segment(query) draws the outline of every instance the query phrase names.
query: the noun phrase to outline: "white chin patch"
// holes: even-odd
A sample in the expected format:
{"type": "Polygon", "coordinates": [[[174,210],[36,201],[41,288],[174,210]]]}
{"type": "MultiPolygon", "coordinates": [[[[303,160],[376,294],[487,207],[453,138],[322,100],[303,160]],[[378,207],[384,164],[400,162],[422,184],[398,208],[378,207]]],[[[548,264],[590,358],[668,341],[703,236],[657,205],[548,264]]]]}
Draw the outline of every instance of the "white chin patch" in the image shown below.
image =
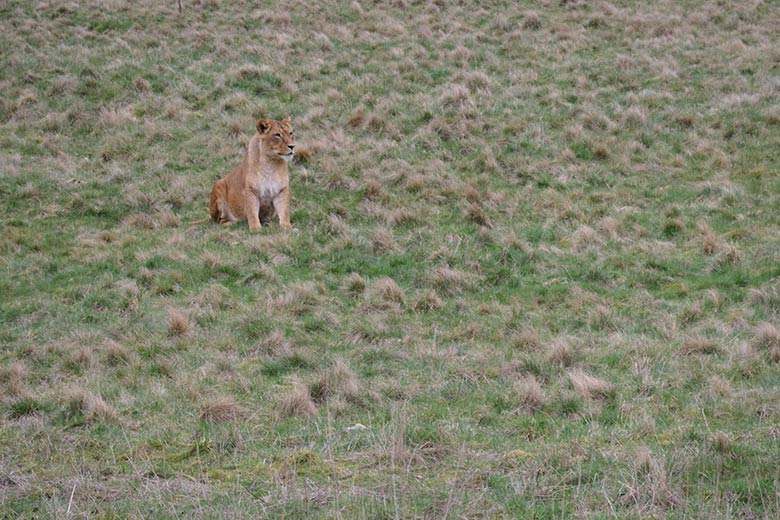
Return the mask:
{"type": "Polygon", "coordinates": [[[282,155],[281,156],[285,161],[289,162],[293,159],[294,155],[293,153],[288,153],[290,154],[282,155]]]}

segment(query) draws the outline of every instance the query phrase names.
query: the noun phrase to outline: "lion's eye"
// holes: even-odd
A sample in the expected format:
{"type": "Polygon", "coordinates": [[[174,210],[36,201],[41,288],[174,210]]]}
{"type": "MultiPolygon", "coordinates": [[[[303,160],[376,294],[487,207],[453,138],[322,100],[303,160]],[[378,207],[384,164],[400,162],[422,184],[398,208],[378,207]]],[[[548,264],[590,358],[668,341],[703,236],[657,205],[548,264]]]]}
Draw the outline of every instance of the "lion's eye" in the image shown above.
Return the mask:
{"type": "Polygon", "coordinates": [[[281,135],[278,133],[274,135],[276,136],[274,137],[281,139],[281,135]]]}

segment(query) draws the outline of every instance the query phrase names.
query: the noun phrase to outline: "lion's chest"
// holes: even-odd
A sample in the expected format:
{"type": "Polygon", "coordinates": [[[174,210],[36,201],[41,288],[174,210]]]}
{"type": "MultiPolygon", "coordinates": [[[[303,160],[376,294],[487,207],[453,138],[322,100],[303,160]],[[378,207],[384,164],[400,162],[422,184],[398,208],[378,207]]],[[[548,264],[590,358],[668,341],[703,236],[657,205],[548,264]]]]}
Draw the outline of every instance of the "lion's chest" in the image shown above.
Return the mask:
{"type": "Polygon", "coordinates": [[[258,187],[256,192],[261,204],[268,204],[287,187],[287,184],[280,179],[272,178],[270,179],[265,179],[266,182],[262,182],[258,187]]]}
{"type": "Polygon", "coordinates": [[[272,174],[260,175],[257,176],[257,180],[253,188],[253,190],[257,196],[262,206],[271,205],[273,201],[287,186],[287,180],[281,176],[272,174]]]}

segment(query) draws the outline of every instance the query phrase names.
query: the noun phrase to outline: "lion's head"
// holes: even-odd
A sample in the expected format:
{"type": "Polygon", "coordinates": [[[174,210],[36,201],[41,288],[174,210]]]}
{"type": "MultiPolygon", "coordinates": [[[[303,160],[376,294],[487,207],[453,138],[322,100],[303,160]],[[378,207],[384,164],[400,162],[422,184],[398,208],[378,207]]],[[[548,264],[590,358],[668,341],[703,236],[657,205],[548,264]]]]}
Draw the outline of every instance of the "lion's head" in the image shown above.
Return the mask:
{"type": "Polygon", "coordinates": [[[280,121],[272,120],[258,119],[256,126],[257,130],[260,136],[263,152],[272,159],[289,161],[293,158],[295,145],[289,115],[280,121]]]}

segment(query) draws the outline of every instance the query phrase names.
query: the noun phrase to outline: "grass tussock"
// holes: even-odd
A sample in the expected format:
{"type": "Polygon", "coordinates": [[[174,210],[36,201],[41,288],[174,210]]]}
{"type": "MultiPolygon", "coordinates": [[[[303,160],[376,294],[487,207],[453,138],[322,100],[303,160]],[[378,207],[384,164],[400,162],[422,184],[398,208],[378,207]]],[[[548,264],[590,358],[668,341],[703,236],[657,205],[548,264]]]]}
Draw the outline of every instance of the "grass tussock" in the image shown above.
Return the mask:
{"type": "Polygon", "coordinates": [[[708,338],[700,336],[693,336],[684,340],[679,351],[685,355],[704,355],[713,354],[719,352],[718,344],[708,338]]]}
{"type": "Polygon", "coordinates": [[[622,503],[639,511],[657,510],[662,511],[671,511],[684,505],[684,495],[682,490],[674,485],[672,471],[667,465],[665,461],[660,459],[645,447],[640,447],[633,455],[633,472],[629,481],[624,484],[625,490],[621,498],[622,503]]]}
{"type": "Polygon", "coordinates": [[[7,392],[11,396],[22,396],[26,395],[26,384],[29,376],[29,372],[25,363],[21,361],[15,361],[5,368],[0,373],[0,382],[2,382],[7,392]]]}
{"type": "Polygon", "coordinates": [[[222,397],[203,403],[201,406],[200,420],[212,423],[219,423],[232,422],[241,418],[244,413],[241,407],[230,397],[222,397]]]}
{"type": "Polygon", "coordinates": [[[530,413],[532,413],[542,408],[544,401],[544,396],[541,385],[534,375],[528,375],[513,383],[512,390],[519,402],[522,409],[530,413]]]}
{"type": "Polygon", "coordinates": [[[282,417],[292,417],[307,418],[317,414],[317,408],[308,387],[298,380],[292,380],[292,389],[280,396],[277,404],[277,408],[282,417]]]}
{"type": "Polygon", "coordinates": [[[345,408],[348,403],[355,404],[363,404],[367,398],[367,393],[357,376],[347,363],[342,359],[338,360],[310,386],[310,393],[316,402],[327,402],[331,408],[336,410],[345,408]]]}
{"type": "Polygon", "coordinates": [[[107,340],[104,345],[105,353],[108,364],[114,365],[129,364],[131,361],[131,354],[123,345],[113,340],[107,340]]]}
{"type": "Polygon", "coordinates": [[[517,350],[523,352],[534,352],[538,351],[542,348],[543,344],[537,331],[531,328],[523,328],[511,334],[510,340],[512,347],[517,350]]]}
{"type": "Polygon", "coordinates": [[[284,311],[294,315],[301,315],[310,311],[317,305],[320,299],[320,288],[314,282],[296,282],[287,287],[285,291],[270,300],[269,305],[269,311],[279,310],[284,311]]]}
{"type": "Polygon", "coordinates": [[[594,399],[607,397],[614,387],[612,383],[591,375],[580,369],[572,369],[567,372],[568,378],[573,387],[583,398],[594,399]]]}
{"type": "Polygon", "coordinates": [[[86,389],[80,388],[73,388],[68,391],[65,397],[68,411],[71,416],[81,417],[88,422],[118,422],[119,416],[113,406],[106,402],[100,394],[96,394],[86,389]]]}
{"type": "Polygon", "coordinates": [[[390,277],[382,277],[375,281],[369,289],[369,306],[374,307],[378,310],[383,310],[398,309],[406,303],[406,297],[404,292],[400,286],[390,277]]]}
{"type": "Polygon", "coordinates": [[[444,302],[435,291],[427,291],[416,298],[413,304],[414,310],[420,312],[428,312],[441,310],[444,306],[444,302]]]}
{"type": "Polygon", "coordinates": [[[351,272],[345,279],[343,283],[344,288],[349,295],[356,296],[362,294],[366,288],[367,284],[366,280],[359,274],[355,272],[351,272]]]}
{"type": "Polygon", "coordinates": [[[553,340],[549,345],[548,344],[546,357],[550,363],[561,368],[569,366],[574,362],[574,352],[568,341],[561,338],[553,340]]]}
{"type": "Polygon", "coordinates": [[[439,290],[447,294],[456,294],[473,285],[473,277],[467,273],[447,266],[439,266],[432,270],[429,277],[432,284],[439,290]]]}
{"type": "Polygon", "coordinates": [[[259,341],[254,350],[263,356],[273,358],[290,356],[293,352],[293,348],[290,342],[281,331],[276,330],[271,333],[259,341]]]}
{"type": "Polygon", "coordinates": [[[168,309],[167,314],[168,331],[170,335],[180,337],[190,335],[193,329],[193,326],[187,313],[180,309],[168,309]]]}
{"type": "Polygon", "coordinates": [[[755,327],[754,332],[753,341],[752,343],[755,348],[770,350],[780,348],[780,329],[775,324],[768,322],[761,322],[755,327]]]}
{"type": "Polygon", "coordinates": [[[400,250],[400,248],[391,230],[384,228],[379,228],[373,233],[372,240],[374,251],[378,254],[386,254],[396,252],[400,250]]]}

